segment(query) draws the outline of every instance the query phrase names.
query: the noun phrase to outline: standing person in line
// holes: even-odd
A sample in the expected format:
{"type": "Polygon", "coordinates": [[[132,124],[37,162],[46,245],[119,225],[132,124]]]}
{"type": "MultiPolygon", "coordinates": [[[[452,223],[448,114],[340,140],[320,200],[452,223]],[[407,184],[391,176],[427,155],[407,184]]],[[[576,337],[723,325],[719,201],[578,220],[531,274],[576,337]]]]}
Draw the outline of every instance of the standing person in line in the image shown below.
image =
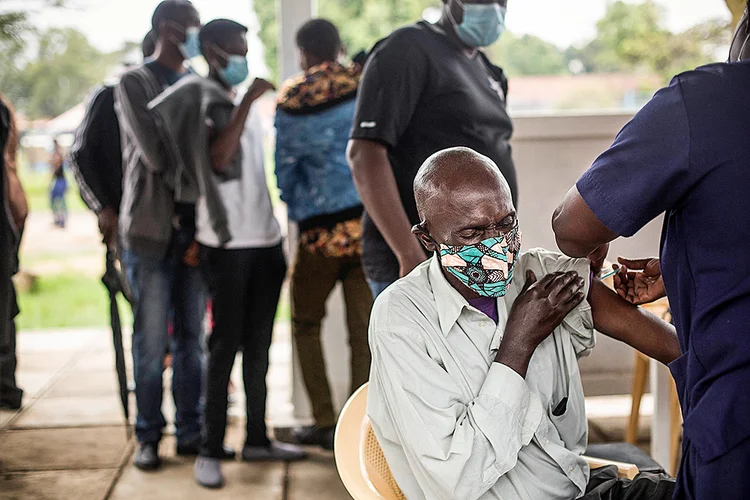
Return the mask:
{"type": "Polygon", "coordinates": [[[351,358],[351,391],[355,390],[368,380],[370,361],[367,332],[372,304],[372,296],[361,265],[362,206],[346,161],[346,148],[355,110],[355,99],[361,73],[359,65],[347,67],[337,62],[344,49],[337,29],[330,21],[315,19],[302,26],[296,35],[304,74],[285,83],[279,95],[276,119],[276,173],[282,199],[288,206],[290,219],[298,223],[300,240],[291,282],[293,333],[297,345],[304,380],[312,405],[316,425],[297,430],[298,443],[332,449],[336,421],[321,343],[321,323],[326,313],[326,301],[338,281],[342,283],[346,302],[351,358]]]}
{"type": "Polygon", "coordinates": [[[67,213],[67,209],[65,197],[67,190],[67,182],[64,171],[64,159],[61,148],[56,138],[53,142],[52,169],[53,177],[51,182],[50,201],[54,219],[54,225],[59,228],[64,228],[66,224],[67,213]]]}
{"type": "Polygon", "coordinates": [[[18,133],[12,109],[2,96],[0,96],[0,159],[3,173],[0,182],[3,188],[2,203],[2,226],[0,235],[4,265],[9,264],[7,275],[0,276],[3,281],[0,293],[0,308],[4,309],[0,317],[0,409],[17,410],[21,408],[24,391],[17,386],[15,373],[17,365],[16,348],[16,331],[15,318],[19,313],[15,290],[11,278],[18,270],[18,252],[25,222],[28,215],[28,205],[25,193],[18,177],[16,166],[16,158],[18,143],[18,133]]]}
{"type": "MultiPolygon", "coordinates": [[[[123,174],[120,129],[115,109],[115,85],[106,84],[98,87],[90,94],[84,119],[76,132],[76,138],[69,157],[69,165],[74,174],[82,198],[87,207],[97,215],[99,228],[103,241],[108,248],[115,249],[117,237],[118,216],[122,197],[122,184],[123,174]]],[[[145,37],[141,46],[144,61],[150,58],[155,50],[155,34],[152,30],[145,37]]]]}
{"type": "Polygon", "coordinates": [[[570,256],[582,256],[605,247],[618,237],[631,237],[655,217],[665,214],[661,244],[661,259],[621,260],[624,265],[615,281],[622,297],[640,305],[668,296],[683,355],[670,364],[684,416],[682,460],[677,478],[676,499],[746,499],[750,488],[750,391],[750,329],[747,322],[750,315],[750,222],[750,197],[750,26],[746,9],[732,43],[729,62],[708,65],[677,75],[668,87],[660,90],[618,134],[612,146],[602,154],[569,192],[554,215],[553,226],[560,249],[570,256]]]}
{"type": "Polygon", "coordinates": [[[121,130],[123,157],[123,192],[119,220],[119,235],[123,250],[123,261],[131,291],[134,316],[133,349],[137,409],[136,434],[139,444],[133,464],[142,470],[154,470],[160,466],[158,447],[166,422],[161,411],[163,392],[163,361],[168,343],[168,323],[171,309],[174,321],[173,350],[173,392],[176,408],[177,454],[194,456],[199,450],[201,439],[201,406],[203,322],[205,310],[205,295],[199,271],[194,260],[195,205],[174,203],[174,182],[165,159],[156,124],[148,108],[148,103],[186,74],[185,60],[199,55],[199,38],[200,18],[194,6],[187,0],[166,0],[158,5],[151,21],[158,38],[154,60],[124,74],[115,91],[116,109],[121,130]]]}
{"type": "Polygon", "coordinates": [[[270,441],[266,426],[266,380],[275,315],[286,271],[280,227],[274,215],[265,175],[262,121],[256,101],[274,86],[257,78],[235,108],[232,100],[236,87],[245,81],[248,75],[246,27],[230,20],[220,19],[206,24],[201,31],[201,48],[210,68],[208,78],[190,76],[151,104],[160,123],[168,150],[180,153],[180,170],[190,177],[202,179],[197,209],[197,240],[201,245],[201,267],[211,298],[214,327],[209,339],[209,353],[203,445],[195,465],[195,480],[204,487],[219,488],[224,484],[220,463],[227,453],[224,444],[227,421],[227,388],[237,353],[241,347],[246,398],[246,439],[241,455],[244,461],[291,461],[305,458],[305,452],[296,446],[270,441]]]}
{"type": "Polygon", "coordinates": [[[436,24],[422,22],[398,30],[376,45],[367,62],[362,79],[348,157],[366,212],[364,219],[363,264],[375,297],[397,279],[407,274],[426,258],[425,252],[411,232],[412,226],[419,222],[412,186],[418,168],[432,153],[454,146],[469,147],[492,159],[509,183],[515,204],[517,201],[516,175],[509,143],[513,128],[506,109],[507,80],[502,70],[491,63],[479,48],[493,44],[504,31],[507,0],[443,0],[443,14],[436,24]]]}

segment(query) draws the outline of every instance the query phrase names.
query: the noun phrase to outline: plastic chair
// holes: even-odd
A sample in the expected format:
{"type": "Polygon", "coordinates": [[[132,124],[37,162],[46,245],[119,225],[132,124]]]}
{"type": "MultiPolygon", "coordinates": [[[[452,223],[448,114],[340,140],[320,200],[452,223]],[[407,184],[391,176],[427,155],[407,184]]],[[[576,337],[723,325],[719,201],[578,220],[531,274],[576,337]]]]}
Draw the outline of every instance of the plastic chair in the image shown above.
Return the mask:
{"type": "MultiPolygon", "coordinates": [[[[405,500],[406,498],[396,482],[392,474],[366,414],[368,384],[364,384],[352,395],[342,410],[336,429],[334,447],[337,468],[342,482],[354,500],[405,500]]],[[[585,457],[592,469],[612,465],[618,466],[618,476],[631,479],[639,473],[637,465],[585,457]]]]}

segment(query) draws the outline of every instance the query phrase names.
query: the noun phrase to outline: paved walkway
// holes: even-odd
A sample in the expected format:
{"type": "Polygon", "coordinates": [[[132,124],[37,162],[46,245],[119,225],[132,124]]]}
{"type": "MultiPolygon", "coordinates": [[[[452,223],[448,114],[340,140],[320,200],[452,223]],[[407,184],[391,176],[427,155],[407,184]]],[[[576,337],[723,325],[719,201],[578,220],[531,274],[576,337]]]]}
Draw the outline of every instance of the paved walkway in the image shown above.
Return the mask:
{"type": "MultiPolygon", "coordinates": [[[[164,469],[154,474],[144,474],[130,465],[134,444],[127,439],[117,392],[110,335],[106,330],[26,332],[19,334],[19,385],[26,390],[25,407],[19,412],[0,411],[0,499],[81,500],[158,498],[163,499],[239,498],[266,499],[316,499],[336,500],[349,498],[338,478],[331,453],[314,452],[309,461],[295,464],[260,464],[227,463],[224,467],[228,485],[224,490],[210,492],[197,486],[192,479],[193,460],[175,457],[173,436],[167,436],[162,443],[162,454],[166,457],[164,469]]],[[[272,350],[272,370],[270,376],[269,420],[288,412],[290,396],[289,329],[282,326],[276,331],[276,341],[272,350]]],[[[241,410],[245,402],[240,394],[230,413],[229,444],[239,448],[243,440],[241,410]]],[[[165,416],[170,420],[174,413],[171,397],[165,399],[165,416]]],[[[234,373],[236,387],[242,387],[240,373],[234,373]]]]}
{"type": "MultiPolygon", "coordinates": [[[[175,457],[173,436],[167,436],[162,443],[162,455],[166,457],[164,469],[157,473],[143,473],[131,466],[134,442],[127,439],[117,392],[110,333],[106,330],[75,330],[71,331],[23,332],[19,335],[19,383],[26,391],[25,407],[19,412],[0,412],[0,499],[66,500],[139,499],[151,498],[188,500],[201,499],[339,500],[349,498],[337,476],[332,454],[313,451],[310,461],[292,464],[260,464],[227,463],[224,467],[228,487],[218,491],[207,491],[197,486],[192,479],[192,460],[175,457]]],[[[271,353],[272,366],[269,375],[269,419],[271,423],[289,421],[291,380],[289,328],[279,323],[271,353]]],[[[588,400],[592,442],[620,440],[629,406],[629,397],[607,397],[588,400]]],[[[239,390],[237,400],[231,410],[227,444],[240,448],[243,440],[242,419],[243,398],[239,390]]],[[[168,420],[174,415],[172,399],[166,396],[164,407],[168,420]]],[[[240,374],[236,371],[232,376],[237,387],[242,387],[240,374]]],[[[645,438],[650,420],[647,415],[642,422],[645,438]]],[[[645,414],[651,413],[647,399],[643,406],[645,414]]]]}

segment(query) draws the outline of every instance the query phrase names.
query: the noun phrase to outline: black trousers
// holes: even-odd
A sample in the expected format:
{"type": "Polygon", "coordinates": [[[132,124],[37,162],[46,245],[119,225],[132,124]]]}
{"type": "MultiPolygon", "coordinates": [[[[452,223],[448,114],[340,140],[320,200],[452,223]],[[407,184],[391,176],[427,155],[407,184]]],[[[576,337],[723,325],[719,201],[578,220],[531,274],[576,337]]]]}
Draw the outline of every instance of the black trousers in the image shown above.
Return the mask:
{"type": "Polygon", "coordinates": [[[580,500],[672,500],[676,480],[663,473],[653,473],[645,472],[638,475],[633,480],[623,479],[618,479],[616,466],[610,466],[592,470],[586,494],[580,500]]]}
{"type": "Polygon", "coordinates": [[[243,356],[243,375],[247,405],[246,446],[266,446],[270,445],[265,422],[266,400],[267,393],[266,377],[269,366],[269,350],[271,343],[276,310],[287,267],[281,244],[270,248],[237,249],[239,250],[202,248],[201,257],[201,269],[209,291],[214,319],[214,327],[208,341],[209,352],[206,391],[204,438],[201,454],[208,457],[221,458],[227,423],[227,388],[237,352],[242,348],[243,356]]]}
{"type": "Polygon", "coordinates": [[[16,354],[16,333],[15,318],[18,313],[18,307],[14,288],[11,282],[9,289],[10,293],[8,299],[8,304],[3,305],[9,309],[8,319],[4,329],[4,335],[0,335],[0,403],[4,403],[12,406],[17,406],[21,404],[23,396],[23,390],[17,387],[16,380],[17,357],[16,354]]]}

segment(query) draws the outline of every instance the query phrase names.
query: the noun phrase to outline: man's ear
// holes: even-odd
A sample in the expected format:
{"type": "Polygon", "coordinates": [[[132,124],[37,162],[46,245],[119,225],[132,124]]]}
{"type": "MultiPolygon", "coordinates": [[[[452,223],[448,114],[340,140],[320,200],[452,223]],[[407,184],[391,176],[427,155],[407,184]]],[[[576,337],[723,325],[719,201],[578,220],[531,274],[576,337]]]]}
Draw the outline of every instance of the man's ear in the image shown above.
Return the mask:
{"type": "Polygon", "coordinates": [[[430,253],[438,251],[438,247],[428,233],[421,224],[417,224],[412,228],[412,232],[419,240],[426,249],[430,253]]]}

